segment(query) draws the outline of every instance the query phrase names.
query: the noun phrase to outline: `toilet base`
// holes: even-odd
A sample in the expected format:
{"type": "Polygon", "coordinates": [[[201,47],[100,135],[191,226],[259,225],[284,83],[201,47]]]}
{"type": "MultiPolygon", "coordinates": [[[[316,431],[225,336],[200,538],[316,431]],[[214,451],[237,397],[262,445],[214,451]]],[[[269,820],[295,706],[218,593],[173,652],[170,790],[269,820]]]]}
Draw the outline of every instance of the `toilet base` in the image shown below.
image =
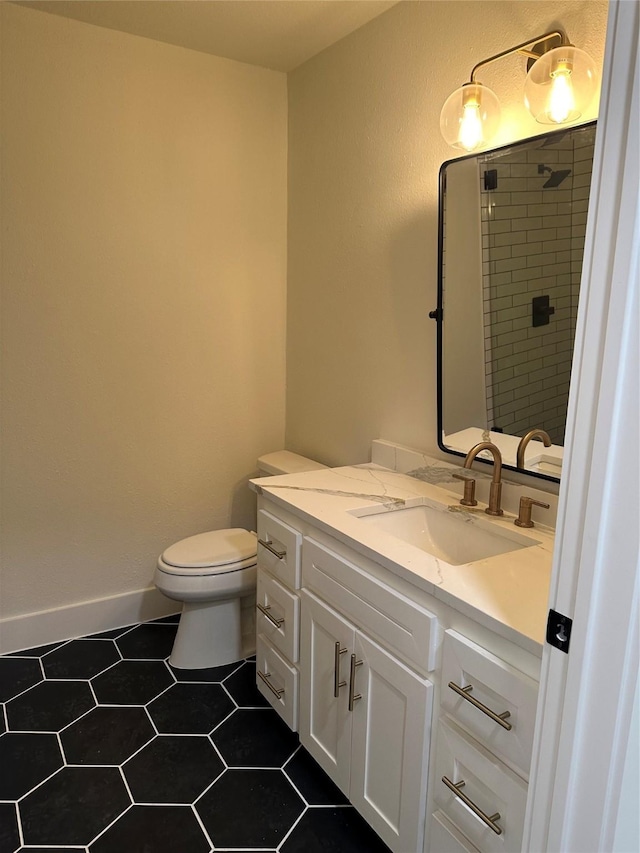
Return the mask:
{"type": "Polygon", "coordinates": [[[179,669],[202,669],[220,666],[241,660],[244,656],[243,651],[241,609],[241,603],[239,597],[229,600],[196,602],[184,602],[179,625],[168,664],[179,669]]]}

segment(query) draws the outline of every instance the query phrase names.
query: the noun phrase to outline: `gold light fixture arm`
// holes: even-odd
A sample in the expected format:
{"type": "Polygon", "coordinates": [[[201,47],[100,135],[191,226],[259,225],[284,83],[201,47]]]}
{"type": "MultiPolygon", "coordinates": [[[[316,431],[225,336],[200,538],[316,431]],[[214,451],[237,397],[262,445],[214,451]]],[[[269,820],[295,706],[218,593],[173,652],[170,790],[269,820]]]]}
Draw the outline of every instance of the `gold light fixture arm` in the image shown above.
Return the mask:
{"type": "Polygon", "coordinates": [[[565,34],[560,31],[552,31],[503,51],[480,62],[475,65],[471,72],[470,79],[470,83],[476,83],[475,75],[479,69],[504,57],[517,53],[524,55],[533,60],[537,60],[545,51],[538,53],[529,49],[549,39],[558,37],[561,43],[556,46],[561,46],[570,44],[565,34]]]}

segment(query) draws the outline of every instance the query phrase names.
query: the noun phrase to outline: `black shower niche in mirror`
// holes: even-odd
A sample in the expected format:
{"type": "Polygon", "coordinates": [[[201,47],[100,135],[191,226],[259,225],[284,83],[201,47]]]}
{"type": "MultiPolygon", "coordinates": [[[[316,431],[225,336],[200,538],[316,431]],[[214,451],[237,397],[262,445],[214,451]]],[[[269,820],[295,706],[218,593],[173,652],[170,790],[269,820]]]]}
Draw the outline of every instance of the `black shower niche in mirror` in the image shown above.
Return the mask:
{"type": "Polygon", "coordinates": [[[546,430],[552,442],[549,448],[536,439],[527,444],[523,470],[545,479],[560,480],[566,419],[596,128],[596,121],[518,142],[511,145],[445,162],[440,169],[438,308],[432,313],[438,324],[438,436],[440,449],[462,456],[477,442],[491,439],[501,450],[505,466],[515,470],[518,442],[531,428],[546,430]]]}

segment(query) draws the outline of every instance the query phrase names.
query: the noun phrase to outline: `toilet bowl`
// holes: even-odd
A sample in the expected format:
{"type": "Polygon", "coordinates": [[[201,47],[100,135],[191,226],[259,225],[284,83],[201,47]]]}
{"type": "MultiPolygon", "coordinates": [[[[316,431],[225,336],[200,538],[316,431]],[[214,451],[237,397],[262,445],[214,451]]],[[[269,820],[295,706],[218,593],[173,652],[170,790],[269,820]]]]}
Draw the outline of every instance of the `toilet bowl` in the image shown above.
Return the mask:
{"type": "MultiPolygon", "coordinates": [[[[216,667],[240,660],[255,651],[254,610],[255,606],[257,538],[255,534],[240,527],[206,532],[181,540],[167,548],[158,559],[154,580],[156,587],[167,597],[183,603],[180,621],[169,662],[173,667],[181,669],[198,669],[216,667]]],[[[261,476],[299,472],[327,467],[286,450],[259,457],[258,465],[261,476]]]]}

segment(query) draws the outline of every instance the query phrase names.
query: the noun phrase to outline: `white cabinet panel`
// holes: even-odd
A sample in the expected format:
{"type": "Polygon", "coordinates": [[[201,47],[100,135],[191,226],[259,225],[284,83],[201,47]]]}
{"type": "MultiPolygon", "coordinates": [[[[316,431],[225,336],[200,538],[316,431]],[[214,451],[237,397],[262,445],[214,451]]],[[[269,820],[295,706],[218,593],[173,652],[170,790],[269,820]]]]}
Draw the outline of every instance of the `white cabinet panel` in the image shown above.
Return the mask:
{"type": "Polygon", "coordinates": [[[285,660],[263,635],[258,635],[256,643],[256,656],[257,686],[262,694],[293,731],[298,731],[298,671],[285,660]]]}
{"type": "Polygon", "coordinates": [[[258,547],[257,557],[259,566],[265,568],[272,574],[292,589],[298,589],[300,585],[300,554],[302,537],[299,532],[284,522],[262,508],[258,513],[257,519],[258,547]]]}
{"type": "Polygon", "coordinates": [[[438,623],[435,615],[399,592],[383,584],[365,570],[329,550],[312,539],[305,537],[303,552],[303,566],[304,586],[332,603],[386,647],[428,672],[435,667],[438,623]]]}
{"type": "Polygon", "coordinates": [[[298,661],[299,653],[299,615],[300,603],[299,596],[290,592],[264,570],[260,569],[258,573],[256,604],[256,617],[257,631],[267,637],[270,641],[290,662],[294,663],[298,661]]]}
{"type": "Polygon", "coordinates": [[[434,799],[438,806],[459,829],[468,838],[484,853],[513,853],[520,850],[527,793],[527,784],[483,747],[454,726],[441,720],[438,729],[434,799]],[[472,810],[472,806],[464,803],[461,797],[465,797],[491,821],[501,834],[496,832],[472,810]],[[459,787],[460,797],[450,790],[444,782],[443,777],[459,787]]]}
{"type": "Polygon", "coordinates": [[[350,623],[312,595],[303,590],[302,603],[300,668],[301,677],[300,738],[302,743],[345,794],[349,796],[352,713],[348,711],[349,654],[354,650],[355,630],[350,623]]]}
{"type": "Polygon", "coordinates": [[[429,740],[433,686],[428,680],[417,675],[375,643],[358,632],[355,649],[356,661],[363,661],[354,671],[353,694],[360,697],[354,702],[353,713],[352,760],[350,799],[366,820],[394,850],[416,851],[422,848],[426,798],[429,740]]]}
{"type": "Polygon", "coordinates": [[[538,687],[536,682],[495,655],[452,630],[446,630],[443,644],[442,685],[441,703],[444,710],[460,725],[483,743],[486,747],[528,778],[531,757],[538,687]],[[450,681],[459,688],[473,688],[466,694],[498,716],[508,711],[504,721],[511,729],[506,729],[475,705],[458,694],[449,686],[450,681]]]}
{"type": "Polygon", "coordinates": [[[431,816],[430,836],[429,841],[425,849],[425,853],[478,853],[477,848],[470,843],[465,837],[446,816],[443,812],[437,811],[431,816]]]}

